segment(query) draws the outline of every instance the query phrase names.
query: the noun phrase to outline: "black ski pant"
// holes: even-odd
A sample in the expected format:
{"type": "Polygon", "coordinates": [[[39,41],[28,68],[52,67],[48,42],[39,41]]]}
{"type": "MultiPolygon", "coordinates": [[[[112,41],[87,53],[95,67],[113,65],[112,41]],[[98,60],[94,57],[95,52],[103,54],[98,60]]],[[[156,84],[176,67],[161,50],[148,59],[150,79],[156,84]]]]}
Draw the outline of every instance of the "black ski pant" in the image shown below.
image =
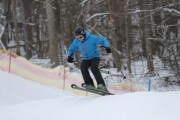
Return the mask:
{"type": "Polygon", "coordinates": [[[97,57],[95,58],[94,58],[90,60],[82,60],[81,65],[80,67],[81,71],[84,81],[87,85],[91,85],[94,86],[93,80],[90,76],[90,74],[88,70],[90,67],[91,69],[91,70],[96,80],[97,84],[97,85],[101,84],[105,86],[105,83],[100,72],[99,68],[98,68],[100,60],[101,59],[97,57]]]}

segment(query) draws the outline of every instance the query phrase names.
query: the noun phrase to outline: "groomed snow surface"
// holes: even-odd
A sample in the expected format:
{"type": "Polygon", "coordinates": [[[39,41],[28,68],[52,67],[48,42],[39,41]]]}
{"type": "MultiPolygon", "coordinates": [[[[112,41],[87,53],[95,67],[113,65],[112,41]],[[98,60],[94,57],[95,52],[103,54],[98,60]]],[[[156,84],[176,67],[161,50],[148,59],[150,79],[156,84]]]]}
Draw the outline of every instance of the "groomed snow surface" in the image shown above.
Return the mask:
{"type": "Polygon", "coordinates": [[[180,120],[180,91],[174,92],[138,92],[130,93],[99,97],[93,97],[79,96],[72,93],[55,88],[50,87],[39,84],[5,72],[0,71],[0,120],[180,120]]]}

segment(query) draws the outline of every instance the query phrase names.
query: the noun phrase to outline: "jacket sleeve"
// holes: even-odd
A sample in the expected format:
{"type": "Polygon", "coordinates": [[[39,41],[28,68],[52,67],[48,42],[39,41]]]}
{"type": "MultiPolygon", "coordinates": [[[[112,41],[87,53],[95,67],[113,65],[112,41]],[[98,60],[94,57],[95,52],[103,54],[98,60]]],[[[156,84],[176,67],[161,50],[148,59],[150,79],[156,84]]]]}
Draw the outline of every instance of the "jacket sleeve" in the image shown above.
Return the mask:
{"type": "Polygon", "coordinates": [[[100,36],[95,36],[94,35],[96,44],[103,46],[107,48],[111,46],[110,45],[107,39],[104,38],[100,36]]]}
{"type": "Polygon", "coordinates": [[[70,57],[74,58],[74,53],[78,48],[76,44],[76,43],[75,39],[72,44],[70,46],[68,50],[68,56],[72,56],[70,57]]]}

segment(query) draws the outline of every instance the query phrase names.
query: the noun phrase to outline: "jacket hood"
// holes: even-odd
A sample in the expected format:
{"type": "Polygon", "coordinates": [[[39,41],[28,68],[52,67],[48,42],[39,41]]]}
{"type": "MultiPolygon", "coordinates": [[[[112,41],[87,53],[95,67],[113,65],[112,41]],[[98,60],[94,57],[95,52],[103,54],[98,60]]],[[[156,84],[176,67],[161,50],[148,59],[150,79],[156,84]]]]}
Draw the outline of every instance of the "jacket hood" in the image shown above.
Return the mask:
{"type": "Polygon", "coordinates": [[[87,30],[85,33],[85,40],[81,41],[83,42],[87,40],[90,36],[91,35],[87,30]]]}

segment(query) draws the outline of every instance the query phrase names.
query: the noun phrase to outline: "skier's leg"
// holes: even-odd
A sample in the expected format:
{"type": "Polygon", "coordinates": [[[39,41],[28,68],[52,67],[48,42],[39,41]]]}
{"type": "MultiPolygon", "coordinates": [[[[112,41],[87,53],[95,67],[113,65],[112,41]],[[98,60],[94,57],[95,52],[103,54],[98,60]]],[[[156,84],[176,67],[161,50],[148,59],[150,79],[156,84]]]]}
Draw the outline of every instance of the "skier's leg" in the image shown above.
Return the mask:
{"type": "Polygon", "coordinates": [[[84,81],[87,85],[91,85],[94,86],[93,80],[90,76],[88,69],[90,66],[91,61],[89,60],[82,60],[81,65],[80,67],[81,71],[84,81]]]}
{"type": "Polygon", "coordinates": [[[105,83],[103,79],[99,69],[98,66],[99,66],[100,58],[93,58],[91,64],[91,70],[96,80],[98,85],[100,84],[104,86],[105,86],[105,83]]]}

